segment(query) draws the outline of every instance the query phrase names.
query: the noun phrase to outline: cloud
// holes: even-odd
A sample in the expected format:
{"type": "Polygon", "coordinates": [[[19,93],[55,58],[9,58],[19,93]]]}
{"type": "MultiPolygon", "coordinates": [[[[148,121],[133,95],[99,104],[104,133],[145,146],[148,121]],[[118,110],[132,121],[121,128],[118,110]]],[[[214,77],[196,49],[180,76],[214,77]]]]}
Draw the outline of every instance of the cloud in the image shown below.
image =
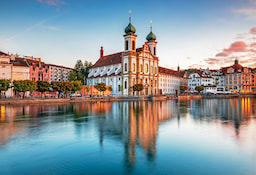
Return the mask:
{"type": "Polygon", "coordinates": [[[25,30],[13,35],[13,36],[10,37],[3,40],[3,43],[6,42],[10,41],[20,36],[24,35],[24,34],[33,30],[41,26],[47,22],[54,19],[55,18],[62,16],[62,15],[66,13],[62,13],[57,15],[56,15],[52,17],[42,20],[35,24],[25,29],[25,30]]]}
{"type": "Polygon", "coordinates": [[[60,29],[58,27],[54,26],[41,26],[44,28],[49,30],[58,31],[60,29]]]}
{"type": "Polygon", "coordinates": [[[256,42],[252,43],[251,42],[250,47],[252,47],[256,48],[256,42]]]}
{"type": "Polygon", "coordinates": [[[226,52],[224,51],[222,52],[221,52],[217,54],[216,53],[216,57],[226,57],[230,55],[230,52],[226,52]]]}
{"type": "Polygon", "coordinates": [[[61,0],[36,0],[39,2],[43,4],[52,5],[50,6],[55,6],[57,11],[59,11],[61,5],[66,5],[67,3],[61,0]]]}
{"type": "Polygon", "coordinates": [[[37,0],[38,2],[43,3],[54,6],[66,5],[66,2],[65,2],[61,0],[37,0]]]}
{"type": "Polygon", "coordinates": [[[250,33],[254,35],[256,35],[256,27],[254,27],[250,29],[250,33]]]}
{"type": "Polygon", "coordinates": [[[228,50],[228,52],[242,52],[246,51],[247,45],[244,41],[239,41],[232,43],[228,50]]]}
{"type": "Polygon", "coordinates": [[[223,51],[217,54],[216,53],[216,57],[227,57],[234,52],[243,52],[247,51],[247,49],[248,45],[243,41],[237,41],[233,43],[232,43],[228,49],[223,49],[223,51]]]}
{"type": "Polygon", "coordinates": [[[245,17],[246,20],[250,20],[255,21],[256,19],[256,9],[255,7],[253,8],[245,8],[237,9],[233,10],[233,12],[245,17]]]}

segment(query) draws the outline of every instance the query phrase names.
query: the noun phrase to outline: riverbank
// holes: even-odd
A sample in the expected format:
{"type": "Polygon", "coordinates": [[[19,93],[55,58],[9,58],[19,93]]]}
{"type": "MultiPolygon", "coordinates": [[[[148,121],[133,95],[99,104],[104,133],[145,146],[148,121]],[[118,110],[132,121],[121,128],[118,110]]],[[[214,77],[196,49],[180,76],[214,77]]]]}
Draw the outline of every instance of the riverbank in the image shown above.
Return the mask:
{"type": "Polygon", "coordinates": [[[207,99],[228,98],[241,98],[245,97],[252,98],[256,98],[256,95],[250,95],[214,95],[210,96],[202,95],[181,95],[177,97],[171,96],[160,95],[156,96],[121,96],[115,97],[111,96],[107,97],[86,97],[66,98],[62,98],[58,99],[54,98],[48,99],[1,99],[0,101],[0,105],[17,105],[38,104],[63,104],[68,103],[97,102],[105,102],[126,101],[148,101],[146,100],[155,101],[161,101],[177,99],[179,100],[200,99],[207,99]]]}

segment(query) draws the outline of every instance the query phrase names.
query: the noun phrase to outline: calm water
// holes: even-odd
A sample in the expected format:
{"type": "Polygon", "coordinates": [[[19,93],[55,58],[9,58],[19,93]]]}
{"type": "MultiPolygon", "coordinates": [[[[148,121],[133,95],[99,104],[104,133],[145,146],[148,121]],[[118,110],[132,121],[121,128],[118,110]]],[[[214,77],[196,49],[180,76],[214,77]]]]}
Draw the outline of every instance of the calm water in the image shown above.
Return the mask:
{"type": "Polygon", "coordinates": [[[0,135],[0,174],[110,174],[209,174],[256,175],[256,99],[244,98],[242,99],[220,99],[156,102],[121,102],[81,103],[62,105],[1,106],[0,135]]]}

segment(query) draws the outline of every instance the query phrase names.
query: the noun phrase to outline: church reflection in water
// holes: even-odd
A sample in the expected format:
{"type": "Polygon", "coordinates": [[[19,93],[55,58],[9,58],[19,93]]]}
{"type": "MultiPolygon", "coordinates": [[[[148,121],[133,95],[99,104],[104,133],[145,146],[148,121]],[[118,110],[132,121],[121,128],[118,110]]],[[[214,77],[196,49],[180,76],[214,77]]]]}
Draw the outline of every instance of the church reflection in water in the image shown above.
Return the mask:
{"type": "MultiPolygon", "coordinates": [[[[110,139],[119,144],[121,143],[124,148],[124,161],[128,169],[132,168],[136,163],[136,159],[143,155],[138,155],[138,149],[142,149],[148,161],[152,161],[156,158],[157,140],[160,124],[166,121],[176,120],[180,123],[180,118],[185,118],[190,116],[196,121],[206,121],[218,123],[224,128],[228,125],[235,132],[239,140],[240,125],[248,126],[256,116],[255,112],[256,108],[256,100],[252,98],[237,98],[233,99],[205,99],[197,100],[177,101],[173,100],[167,101],[156,101],[152,102],[148,101],[120,102],[77,103],[71,104],[47,105],[13,106],[0,106],[0,146],[8,143],[11,139],[13,135],[17,135],[28,132],[41,132],[48,128],[42,126],[54,123],[69,123],[74,124],[77,135],[84,132],[83,127],[90,125],[97,131],[99,139],[100,146],[103,147],[105,142],[110,139]],[[33,130],[29,128],[38,128],[33,130]]],[[[34,134],[22,134],[30,138],[34,134]]]]}
{"type": "Polygon", "coordinates": [[[174,101],[170,101],[168,102],[131,102],[113,103],[111,107],[112,107],[111,112],[107,114],[107,116],[98,120],[98,125],[100,136],[100,143],[104,145],[104,138],[110,139],[116,139],[123,142],[124,148],[124,161],[127,165],[128,168],[132,168],[135,163],[136,159],[136,149],[143,148],[147,158],[149,161],[154,159],[156,152],[156,143],[159,124],[173,117],[177,117],[178,111],[178,103],[174,101]]]}

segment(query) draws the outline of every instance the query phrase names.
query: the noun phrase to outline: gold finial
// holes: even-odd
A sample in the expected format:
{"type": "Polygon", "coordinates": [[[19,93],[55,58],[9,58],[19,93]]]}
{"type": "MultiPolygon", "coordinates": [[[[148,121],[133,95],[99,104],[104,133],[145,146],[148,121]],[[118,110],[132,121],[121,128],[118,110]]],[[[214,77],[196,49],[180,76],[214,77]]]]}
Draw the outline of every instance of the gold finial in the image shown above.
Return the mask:
{"type": "Polygon", "coordinates": [[[131,24],[131,10],[129,10],[129,21],[131,24]]]}
{"type": "Polygon", "coordinates": [[[150,20],[150,29],[152,33],[152,20],[150,20]]]}

